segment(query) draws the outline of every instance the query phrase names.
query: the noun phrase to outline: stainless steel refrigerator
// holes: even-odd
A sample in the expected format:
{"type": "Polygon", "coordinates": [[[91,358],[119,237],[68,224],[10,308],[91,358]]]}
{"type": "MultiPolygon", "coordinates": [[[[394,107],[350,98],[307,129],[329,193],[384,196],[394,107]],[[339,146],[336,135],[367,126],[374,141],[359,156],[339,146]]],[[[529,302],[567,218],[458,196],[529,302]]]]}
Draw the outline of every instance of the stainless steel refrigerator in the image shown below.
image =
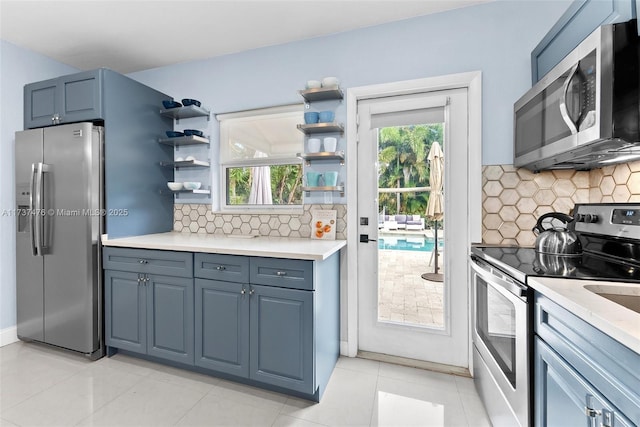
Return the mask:
{"type": "Polygon", "coordinates": [[[104,224],[103,181],[103,128],[89,123],[76,123],[17,132],[15,141],[16,179],[17,231],[16,239],[17,333],[19,338],[26,341],[38,341],[82,353],[94,359],[101,357],[104,353],[103,334],[102,292],[100,237],[104,224]]]}

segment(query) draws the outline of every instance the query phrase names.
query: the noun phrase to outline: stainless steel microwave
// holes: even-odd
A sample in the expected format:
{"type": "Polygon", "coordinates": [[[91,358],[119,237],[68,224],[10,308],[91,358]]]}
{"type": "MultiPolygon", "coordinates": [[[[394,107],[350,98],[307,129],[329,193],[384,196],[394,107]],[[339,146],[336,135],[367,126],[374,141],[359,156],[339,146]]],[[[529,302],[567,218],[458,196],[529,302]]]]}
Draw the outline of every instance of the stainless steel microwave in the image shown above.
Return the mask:
{"type": "Polygon", "coordinates": [[[601,26],[582,42],[522,97],[514,104],[514,165],[536,171],[548,169],[574,169],[585,170],[640,158],[640,108],[639,97],[640,75],[640,47],[636,19],[628,22],[601,26]]]}

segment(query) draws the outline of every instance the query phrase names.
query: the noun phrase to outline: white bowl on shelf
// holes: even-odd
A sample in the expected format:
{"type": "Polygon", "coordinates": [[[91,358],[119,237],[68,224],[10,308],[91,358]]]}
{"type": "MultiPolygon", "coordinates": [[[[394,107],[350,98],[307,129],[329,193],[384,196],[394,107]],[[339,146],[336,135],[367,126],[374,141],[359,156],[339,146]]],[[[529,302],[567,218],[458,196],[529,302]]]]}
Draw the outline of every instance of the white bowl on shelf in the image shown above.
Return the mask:
{"type": "Polygon", "coordinates": [[[313,89],[320,88],[322,85],[321,81],[315,80],[308,80],[306,84],[306,88],[309,89],[313,89]]]}
{"type": "Polygon", "coordinates": [[[193,161],[197,159],[193,156],[188,156],[184,159],[187,161],[193,161]]]}
{"type": "Polygon", "coordinates": [[[196,190],[200,189],[201,185],[201,182],[184,182],[183,185],[186,190],[196,190]]]}
{"type": "Polygon", "coordinates": [[[170,190],[174,191],[178,191],[182,189],[183,187],[183,183],[179,182],[167,182],[167,185],[170,190]]]}
{"type": "Polygon", "coordinates": [[[180,162],[184,161],[184,158],[182,157],[177,157],[175,160],[175,162],[180,162]]]}

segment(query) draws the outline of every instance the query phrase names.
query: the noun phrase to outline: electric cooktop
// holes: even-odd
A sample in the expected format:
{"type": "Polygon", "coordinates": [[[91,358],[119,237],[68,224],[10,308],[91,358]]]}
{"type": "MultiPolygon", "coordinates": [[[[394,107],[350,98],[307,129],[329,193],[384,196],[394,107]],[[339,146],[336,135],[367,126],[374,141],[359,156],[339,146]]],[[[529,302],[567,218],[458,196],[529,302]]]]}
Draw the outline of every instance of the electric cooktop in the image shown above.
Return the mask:
{"type": "Polygon", "coordinates": [[[574,221],[572,225],[582,244],[583,251],[582,255],[550,255],[537,252],[534,248],[507,246],[473,245],[471,249],[472,254],[526,284],[528,277],[537,276],[630,282],[640,282],[640,204],[578,204],[574,210],[574,221]]]}

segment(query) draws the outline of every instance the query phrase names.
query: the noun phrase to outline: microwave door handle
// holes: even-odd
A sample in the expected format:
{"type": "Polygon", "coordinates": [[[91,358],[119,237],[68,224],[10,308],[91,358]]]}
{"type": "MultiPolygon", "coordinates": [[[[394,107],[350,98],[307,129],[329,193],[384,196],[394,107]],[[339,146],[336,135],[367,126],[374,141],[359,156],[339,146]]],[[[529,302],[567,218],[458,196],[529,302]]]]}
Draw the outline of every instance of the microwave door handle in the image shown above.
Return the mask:
{"type": "Polygon", "coordinates": [[[576,74],[580,64],[578,62],[572,67],[564,84],[562,89],[563,95],[559,105],[560,113],[563,120],[571,131],[571,134],[576,134],[578,131],[576,124],[571,118],[568,111],[566,103],[567,99],[567,96],[570,84],[576,74]]]}

